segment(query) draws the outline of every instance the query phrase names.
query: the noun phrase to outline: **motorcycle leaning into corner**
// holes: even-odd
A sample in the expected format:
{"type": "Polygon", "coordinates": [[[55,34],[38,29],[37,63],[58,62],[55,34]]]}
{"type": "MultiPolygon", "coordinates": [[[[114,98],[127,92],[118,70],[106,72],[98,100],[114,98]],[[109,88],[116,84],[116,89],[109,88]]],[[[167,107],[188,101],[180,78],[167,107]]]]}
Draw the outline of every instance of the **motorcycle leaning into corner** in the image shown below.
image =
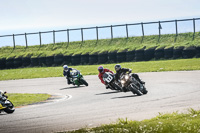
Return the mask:
{"type": "Polygon", "coordinates": [[[77,85],[78,86],[83,85],[88,86],[88,84],[85,79],[84,79],[82,74],[80,73],[81,72],[75,69],[72,69],[71,73],[70,71],[70,75],[69,79],[72,83],[73,85],[77,85]]]}
{"type": "Polygon", "coordinates": [[[0,90],[0,113],[3,111],[9,114],[13,113],[15,110],[14,106],[11,101],[8,100],[8,96],[4,95],[7,93],[0,90]]]}
{"type": "Polygon", "coordinates": [[[143,94],[147,94],[148,92],[145,87],[144,84],[142,84],[137,80],[133,77],[131,73],[130,74],[126,73],[122,73],[120,76],[120,81],[122,89],[124,87],[129,91],[130,91],[134,94],[138,94],[136,95],[141,96],[143,94]]]}
{"type": "Polygon", "coordinates": [[[111,90],[114,90],[121,91],[121,88],[115,80],[115,75],[109,72],[105,72],[103,75],[103,79],[106,84],[108,85],[111,90]]]}

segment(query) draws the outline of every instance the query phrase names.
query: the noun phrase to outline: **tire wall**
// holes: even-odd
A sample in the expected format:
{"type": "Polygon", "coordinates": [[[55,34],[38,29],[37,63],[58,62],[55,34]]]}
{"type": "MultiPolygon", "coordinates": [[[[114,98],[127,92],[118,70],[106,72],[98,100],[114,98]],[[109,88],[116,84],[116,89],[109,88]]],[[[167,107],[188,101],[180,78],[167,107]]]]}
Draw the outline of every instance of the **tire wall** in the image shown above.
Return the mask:
{"type": "Polygon", "coordinates": [[[71,57],[72,65],[77,65],[81,64],[81,55],[74,55],[71,57]]]}
{"type": "Polygon", "coordinates": [[[64,63],[64,59],[63,55],[55,55],[53,58],[54,65],[58,66],[61,65],[62,65],[63,61],[64,63]]]}
{"type": "Polygon", "coordinates": [[[31,58],[29,57],[26,57],[22,58],[22,66],[25,67],[32,65],[31,64],[31,58]]]}
{"type": "Polygon", "coordinates": [[[108,63],[113,63],[117,62],[117,58],[116,54],[118,53],[114,52],[111,52],[109,53],[108,54],[108,63]]]}
{"type": "Polygon", "coordinates": [[[17,68],[22,66],[22,58],[15,58],[14,61],[14,67],[17,68]]]}
{"type": "Polygon", "coordinates": [[[83,55],[72,55],[74,56],[69,55],[65,55],[65,56],[61,55],[44,57],[36,57],[10,58],[8,59],[4,58],[0,58],[0,69],[7,69],[23,67],[32,66],[32,67],[39,66],[59,66],[64,64],[69,65],[78,65],[95,64],[116,63],[124,62],[139,61],[148,61],[154,59],[170,59],[187,58],[191,58],[195,57],[199,58],[200,56],[200,46],[196,47],[193,46],[189,47],[175,47],[177,48],[172,47],[157,49],[151,49],[147,50],[143,49],[124,52],[114,52],[97,54],[87,55],[89,54],[83,55]]]}
{"type": "Polygon", "coordinates": [[[89,64],[93,65],[91,64],[97,64],[98,62],[98,54],[93,54],[95,55],[89,55],[89,64]]]}
{"type": "Polygon", "coordinates": [[[81,55],[81,64],[84,64],[82,65],[87,64],[89,63],[89,54],[84,54],[86,55],[81,55]]]}
{"type": "Polygon", "coordinates": [[[54,63],[54,56],[50,56],[46,57],[46,66],[52,66],[54,63]]]}
{"type": "Polygon", "coordinates": [[[104,54],[98,54],[98,62],[99,64],[103,64],[108,62],[108,54],[106,53],[102,53],[104,54]]]}
{"type": "Polygon", "coordinates": [[[127,62],[132,61],[136,60],[135,59],[135,50],[131,51],[127,51],[126,54],[126,60],[127,62]]]}
{"type": "Polygon", "coordinates": [[[1,59],[0,60],[0,69],[5,69],[6,67],[6,60],[7,59],[3,58],[1,59]]]}
{"type": "Polygon", "coordinates": [[[135,60],[138,61],[144,61],[145,60],[144,51],[143,49],[139,50],[136,50],[135,53],[135,60]]]}
{"type": "Polygon", "coordinates": [[[125,62],[126,60],[126,52],[120,52],[116,54],[117,58],[117,62],[120,63],[121,62],[125,62]]]}

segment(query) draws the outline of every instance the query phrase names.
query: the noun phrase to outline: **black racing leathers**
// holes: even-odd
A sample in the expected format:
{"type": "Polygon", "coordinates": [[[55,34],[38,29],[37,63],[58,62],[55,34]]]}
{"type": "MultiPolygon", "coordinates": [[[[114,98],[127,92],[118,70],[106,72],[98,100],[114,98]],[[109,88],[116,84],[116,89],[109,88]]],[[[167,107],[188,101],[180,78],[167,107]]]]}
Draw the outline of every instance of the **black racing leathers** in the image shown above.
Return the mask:
{"type": "MultiPolygon", "coordinates": [[[[120,75],[123,73],[128,73],[126,72],[131,73],[132,71],[133,70],[126,68],[121,68],[118,72],[117,70],[115,77],[117,82],[120,78],[120,75]]],[[[142,82],[137,74],[133,73],[131,74],[132,76],[133,77],[140,82],[142,82]]]]}

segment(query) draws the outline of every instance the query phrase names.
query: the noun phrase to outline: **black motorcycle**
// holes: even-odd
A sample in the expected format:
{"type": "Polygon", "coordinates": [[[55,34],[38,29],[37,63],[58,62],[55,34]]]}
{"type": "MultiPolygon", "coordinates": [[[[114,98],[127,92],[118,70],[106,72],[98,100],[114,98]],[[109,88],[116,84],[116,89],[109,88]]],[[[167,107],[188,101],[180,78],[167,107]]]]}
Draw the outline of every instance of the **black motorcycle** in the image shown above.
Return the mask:
{"type": "Polygon", "coordinates": [[[129,92],[130,90],[133,94],[137,94],[139,96],[143,94],[147,94],[148,92],[145,87],[144,84],[142,84],[137,80],[130,74],[124,73],[123,72],[120,76],[121,87],[123,88],[125,87],[129,92]]]}
{"type": "Polygon", "coordinates": [[[108,85],[111,90],[115,90],[119,91],[123,90],[121,88],[115,80],[115,75],[109,72],[105,72],[103,75],[103,79],[106,84],[108,85]]]}
{"type": "Polygon", "coordinates": [[[3,111],[9,114],[14,112],[15,110],[14,106],[11,101],[10,102],[7,98],[9,97],[5,95],[6,93],[7,92],[0,91],[0,114],[2,110],[3,111]]]}

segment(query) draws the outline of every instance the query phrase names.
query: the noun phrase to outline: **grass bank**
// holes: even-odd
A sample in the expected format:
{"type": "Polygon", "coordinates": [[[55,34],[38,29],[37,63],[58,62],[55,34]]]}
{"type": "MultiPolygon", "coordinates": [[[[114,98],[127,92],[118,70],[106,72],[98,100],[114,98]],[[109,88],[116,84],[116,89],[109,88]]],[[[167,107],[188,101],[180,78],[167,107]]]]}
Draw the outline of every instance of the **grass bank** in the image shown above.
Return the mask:
{"type": "MultiPolygon", "coordinates": [[[[145,72],[151,72],[170,71],[181,71],[196,70],[200,70],[200,58],[194,58],[192,59],[184,59],[170,60],[150,61],[141,62],[137,62],[119,63],[123,66],[121,67],[131,68],[134,73],[145,72]]],[[[0,80],[6,80],[25,79],[37,78],[56,77],[62,77],[62,75],[63,69],[61,65],[60,67],[40,67],[28,68],[14,69],[0,70],[0,80]]],[[[80,65],[78,66],[69,66],[71,67],[80,70],[83,75],[97,75],[98,73],[97,69],[99,65],[80,65]]],[[[103,68],[108,68],[114,72],[114,68],[115,64],[101,64],[105,67],[103,68]]]]}
{"type": "Polygon", "coordinates": [[[151,119],[140,121],[135,121],[120,119],[115,123],[113,124],[103,125],[99,127],[89,129],[85,128],[73,131],[65,132],[62,133],[182,133],[199,133],[200,131],[200,111],[197,111],[193,109],[189,109],[187,113],[179,113],[177,112],[164,114],[160,114],[156,117],[151,119]]]}
{"type": "Polygon", "coordinates": [[[117,51],[117,52],[124,51],[129,51],[144,48],[146,49],[154,47],[168,47],[173,46],[171,47],[185,46],[189,47],[190,46],[200,46],[200,32],[196,32],[194,39],[193,38],[193,33],[182,33],[177,36],[174,34],[168,34],[162,35],[161,35],[160,39],[158,35],[154,35],[142,37],[135,37],[123,38],[105,39],[97,40],[99,41],[93,40],[88,40],[83,42],[79,41],[75,42],[71,42],[70,41],[69,46],[67,42],[63,42],[54,44],[47,44],[40,46],[41,45],[30,46],[27,48],[24,46],[16,46],[15,50],[13,47],[1,47],[0,50],[0,60],[1,58],[5,58],[9,59],[12,58],[29,57],[33,58],[34,57],[44,57],[58,55],[75,55],[79,54],[83,55],[88,54],[92,54],[96,53],[98,54],[106,52],[110,52],[117,51]]]}
{"type": "Polygon", "coordinates": [[[28,105],[31,104],[36,103],[47,100],[50,96],[49,94],[31,94],[23,93],[25,94],[13,93],[9,93],[7,94],[9,99],[12,103],[13,103],[15,107],[28,105]]]}

